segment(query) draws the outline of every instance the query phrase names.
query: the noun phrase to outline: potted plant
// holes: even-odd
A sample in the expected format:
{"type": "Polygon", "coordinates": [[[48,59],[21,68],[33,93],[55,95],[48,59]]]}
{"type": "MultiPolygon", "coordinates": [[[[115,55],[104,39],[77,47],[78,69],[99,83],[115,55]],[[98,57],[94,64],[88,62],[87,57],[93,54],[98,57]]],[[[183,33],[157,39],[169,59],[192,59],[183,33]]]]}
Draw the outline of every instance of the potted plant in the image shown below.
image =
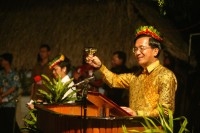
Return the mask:
{"type": "Polygon", "coordinates": [[[42,82],[44,86],[48,89],[48,92],[41,89],[39,89],[39,94],[37,95],[42,95],[47,103],[52,104],[62,104],[66,103],[70,101],[74,101],[78,99],[73,95],[77,92],[75,90],[70,93],[65,97],[64,98],[65,92],[66,92],[70,89],[69,85],[73,80],[73,78],[71,78],[68,82],[64,83],[61,80],[61,78],[58,78],[58,80],[54,79],[51,81],[47,76],[43,75],[41,75],[42,77],[42,82]]]}
{"type": "MultiPolygon", "coordinates": [[[[73,78],[69,81],[65,83],[64,84],[59,77],[58,80],[54,79],[50,80],[46,75],[41,75],[41,79],[42,83],[47,89],[49,91],[45,91],[41,89],[37,90],[39,91],[38,95],[42,95],[44,97],[46,105],[47,104],[64,104],[70,101],[74,101],[78,99],[73,95],[77,92],[75,90],[71,92],[65,97],[64,96],[65,92],[72,88],[68,85],[73,81],[73,78]]],[[[21,128],[21,131],[26,131],[32,133],[38,133],[39,131],[36,124],[37,122],[37,109],[32,109],[34,110],[30,110],[27,115],[23,119],[25,127],[21,128]]],[[[37,104],[37,102],[34,103],[37,104]]]]}

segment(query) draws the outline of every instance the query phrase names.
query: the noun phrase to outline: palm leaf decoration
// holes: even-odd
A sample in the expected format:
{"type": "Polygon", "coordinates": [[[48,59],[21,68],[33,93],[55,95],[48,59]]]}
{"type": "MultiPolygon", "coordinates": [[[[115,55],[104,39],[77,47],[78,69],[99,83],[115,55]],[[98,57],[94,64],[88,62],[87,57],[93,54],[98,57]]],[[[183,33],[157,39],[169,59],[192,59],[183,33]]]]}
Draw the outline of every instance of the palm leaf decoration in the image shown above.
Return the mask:
{"type": "Polygon", "coordinates": [[[73,80],[73,78],[71,78],[68,82],[64,83],[61,80],[61,78],[58,78],[58,80],[53,79],[51,80],[45,75],[41,75],[42,79],[43,86],[44,85],[47,89],[49,91],[45,91],[41,89],[37,90],[39,91],[38,95],[42,95],[47,103],[51,103],[49,104],[56,103],[66,103],[70,101],[74,101],[77,100],[76,95],[76,90],[74,90],[65,97],[64,96],[66,92],[70,89],[73,89],[69,86],[70,84],[73,80]]]}
{"type": "Polygon", "coordinates": [[[178,132],[179,133],[189,133],[189,131],[186,127],[188,123],[187,118],[183,116],[177,117],[178,118],[173,118],[173,112],[169,109],[164,108],[163,106],[159,105],[158,108],[159,113],[159,117],[154,119],[144,116],[144,118],[143,116],[144,122],[140,123],[143,125],[144,129],[142,132],[137,130],[133,129],[128,130],[125,125],[122,125],[122,129],[124,133],[174,133],[174,121],[179,121],[180,123],[180,128],[178,132]],[[167,111],[167,116],[166,114],[167,111]]]}
{"type": "Polygon", "coordinates": [[[28,132],[27,131],[30,133],[39,133],[39,131],[36,125],[37,119],[36,113],[36,109],[32,109],[34,110],[30,110],[27,115],[23,118],[24,124],[25,126],[19,129],[22,131],[28,132]]]}
{"type": "MultiPolygon", "coordinates": [[[[39,91],[38,95],[42,95],[47,103],[50,104],[61,104],[66,103],[70,101],[75,101],[77,100],[76,95],[76,90],[74,90],[65,97],[64,96],[66,92],[70,89],[73,89],[69,86],[73,79],[73,78],[68,81],[69,82],[64,83],[60,80],[62,79],[60,78],[57,80],[53,79],[51,80],[45,75],[41,75],[43,85],[47,88],[48,91],[45,91],[41,89],[37,90],[39,91]]],[[[35,109],[31,110],[30,110],[28,114],[24,117],[23,122],[24,120],[25,127],[21,128],[21,131],[28,131],[31,133],[39,133],[39,131],[36,124],[37,120],[37,110],[35,109]]]]}

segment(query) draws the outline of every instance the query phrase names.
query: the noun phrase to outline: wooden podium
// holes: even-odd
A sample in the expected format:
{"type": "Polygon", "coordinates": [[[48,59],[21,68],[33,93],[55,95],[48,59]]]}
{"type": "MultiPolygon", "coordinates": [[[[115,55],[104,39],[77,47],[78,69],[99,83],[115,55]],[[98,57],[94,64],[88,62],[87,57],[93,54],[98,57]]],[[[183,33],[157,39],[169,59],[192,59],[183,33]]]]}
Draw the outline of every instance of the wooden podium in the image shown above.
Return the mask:
{"type": "Polygon", "coordinates": [[[95,92],[88,92],[87,97],[87,107],[86,118],[84,115],[84,111],[85,111],[82,104],[80,103],[69,104],[57,105],[37,105],[35,106],[38,111],[37,112],[37,126],[39,130],[43,133],[121,133],[123,132],[122,127],[122,125],[124,125],[129,129],[143,130],[143,127],[140,122],[144,119],[140,117],[133,117],[128,113],[122,109],[116,104],[103,95],[99,93],[95,92]]]}

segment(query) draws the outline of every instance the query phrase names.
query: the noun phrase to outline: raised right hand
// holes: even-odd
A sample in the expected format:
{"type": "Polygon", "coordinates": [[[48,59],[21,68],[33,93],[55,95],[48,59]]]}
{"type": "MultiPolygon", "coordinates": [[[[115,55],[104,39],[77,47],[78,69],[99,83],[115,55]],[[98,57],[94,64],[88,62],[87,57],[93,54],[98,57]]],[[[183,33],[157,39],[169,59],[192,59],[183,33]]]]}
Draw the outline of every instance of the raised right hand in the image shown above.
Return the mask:
{"type": "Polygon", "coordinates": [[[86,62],[92,66],[96,68],[100,68],[102,64],[100,60],[97,56],[89,55],[86,57],[86,62]]]}

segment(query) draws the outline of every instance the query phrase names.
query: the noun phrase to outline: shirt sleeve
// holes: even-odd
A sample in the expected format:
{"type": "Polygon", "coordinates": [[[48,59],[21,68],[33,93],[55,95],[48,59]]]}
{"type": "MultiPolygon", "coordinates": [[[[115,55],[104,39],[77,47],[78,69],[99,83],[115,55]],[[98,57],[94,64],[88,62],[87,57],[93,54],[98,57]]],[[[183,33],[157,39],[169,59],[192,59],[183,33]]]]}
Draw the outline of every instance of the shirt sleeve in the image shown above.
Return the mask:
{"type": "Polygon", "coordinates": [[[103,80],[109,87],[114,88],[128,88],[130,87],[130,83],[131,79],[135,76],[134,75],[130,73],[122,74],[116,74],[107,69],[103,64],[100,69],[100,70],[102,73],[102,78],[103,80]]]}

